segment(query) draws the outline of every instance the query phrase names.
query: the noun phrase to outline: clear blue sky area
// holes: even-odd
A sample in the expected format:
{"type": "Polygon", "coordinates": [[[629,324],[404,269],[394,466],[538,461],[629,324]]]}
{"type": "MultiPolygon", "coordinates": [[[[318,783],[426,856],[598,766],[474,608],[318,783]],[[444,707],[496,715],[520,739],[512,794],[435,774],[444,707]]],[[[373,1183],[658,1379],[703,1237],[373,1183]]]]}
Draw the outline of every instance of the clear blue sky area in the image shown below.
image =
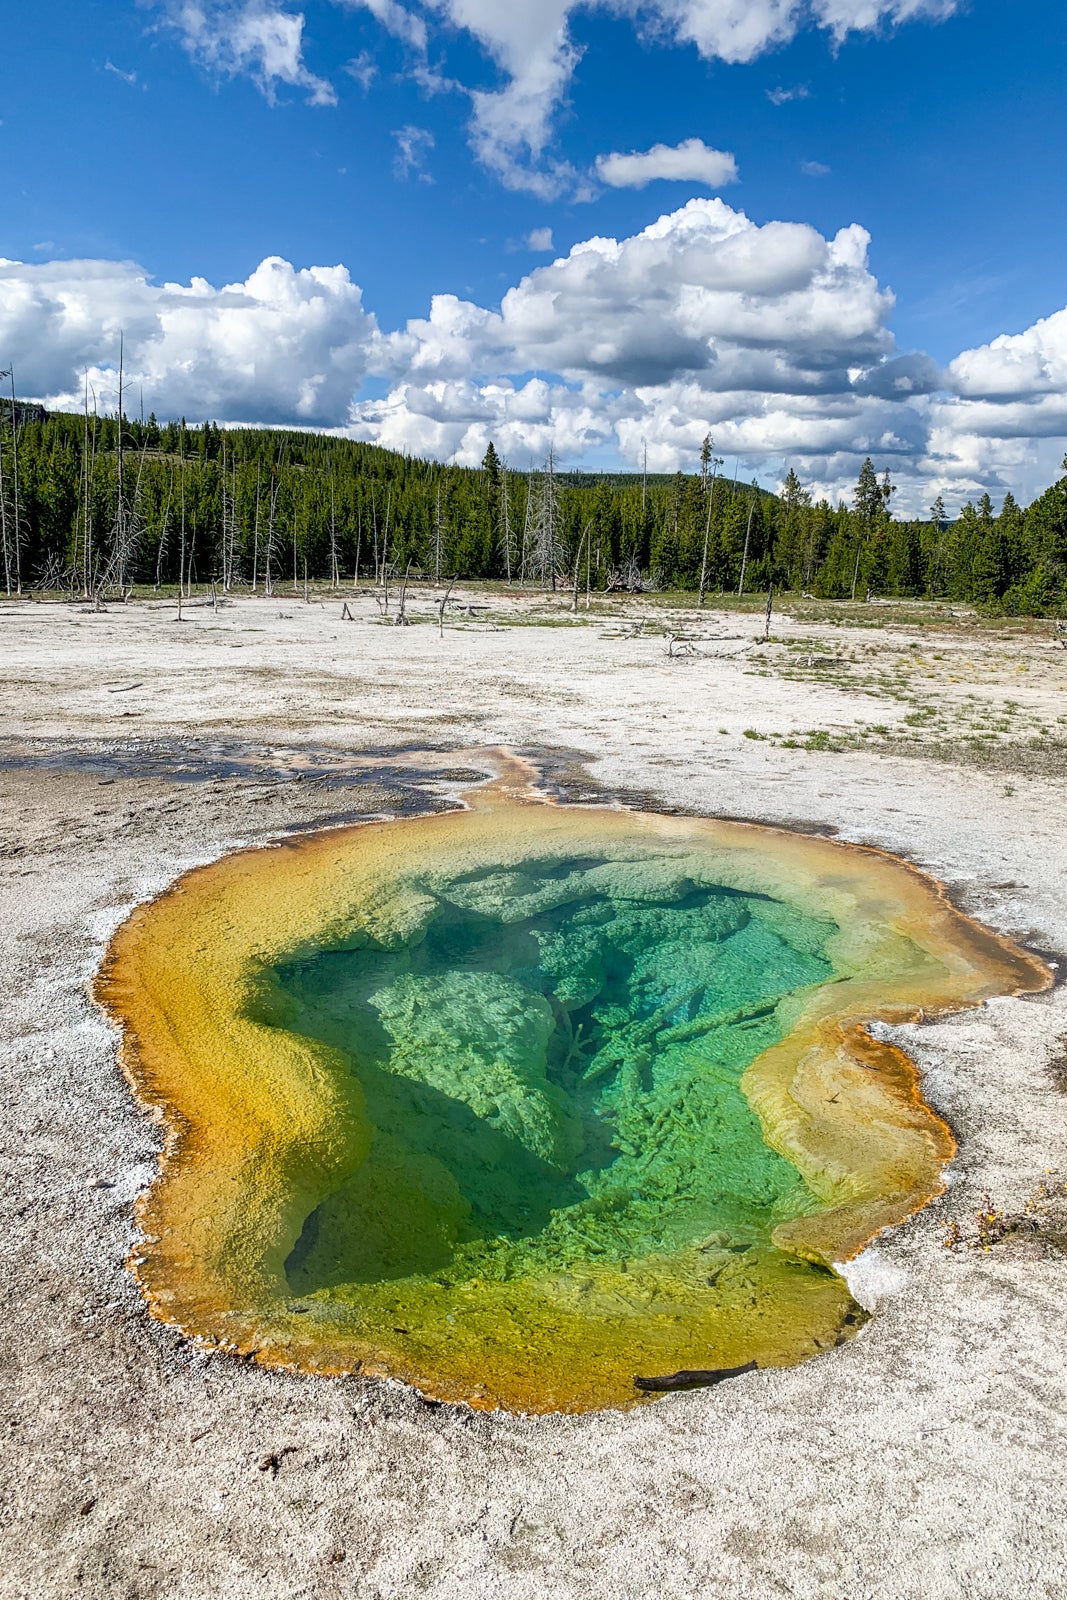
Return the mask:
{"type": "MultiPolygon", "coordinates": [[[[870,232],[869,272],[897,301],[886,320],[899,351],[923,350],[942,368],[958,353],[1057,313],[1067,301],[1064,108],[1067,61],[1064,9],[1048,0],[926,0],[927,15],[892,24],[912,0],[882,0],[882,23],[839,40],[804,16],[789,42],[761,41],[746,62],[724,60],[677,37],[670,21],[696,0],[654,0],[643,25],[605,5],[569,10],[563,0],[545,0],[567,25],[576,60],[545,111],[546,145],[534,154],[506,141],[503,161],[536,176],[519,189],[471,135],[471,91],[505,89],[533,55],[521,42],[461,25],[494,7],[479,0],[355,0],[199,0],[206,31],[194,36],[185,0],[42,0],[7,7],[0,69],[0,254],[17,261],[134,260],[156,281],[243,282],[265,256],[280,255],[297,267],[344,263],[383,331],[427,315],[432,295],[449,292],[491,309],[526,274],[594,235],[623,239],[713,189],[699,181],[655,177],[643,187],[613,187],[597,178],[596,157],[697,140],[735,158],[739,178],[715,192],[759,225],[777,219],[808,224],[827,239],[852,222],[870,232]],[[292,71],[233,43],[239,29],[302,19],[292,71]],[[411,30],[429,24],[425,50],[411,30]]],[[[354,392],[384,395],[396,374],[361,379],[354,392]]]]}
{"type": "MultiPolygon", "coordinates": [[[[552,225],[557,248],[594,233],[628,234],[690,197],[692,183],[661,182],[639,191],[605,191],[590,205],[510,193],[475,163],[465,141],[466,104],[455,93],[429,97],[405,75],[404,51],[370,16],[315,2],[304,6],[310,66],[337,82],[337,107],[308,106],[302,93],[280,84],[273,107],[249,79],[220,80],[191,61],[154,13],[128,0],[43,0],[8,8],[0,83],[1,250],[9,257],[105,255],[134,258],[161,278],[241,279],[266,255],[280,253],[298,264],[346,262],[386,327],[425,312],[431,293],[447,290],[492,304],[526,264],[513,243],[539,225],[552,225]],[[395,174],[396,130],[410,124],[429,129],[437,142],[425,161],[429,182],[395,174]],[[364,50],[376,57],[380,75],[366,92],[338,68],[364,50]]],[[[809,221],[826,234],[857,220],[872,233],[872,267],[898,295],[894,326],[902,345],[920,344],[940,359],[1060,308],[1067,290],[1066,13],[1048,1],[975,0],[964,12],[939,24],[920,22],[834,44],[813,31],[745,66],[702,61],[693,47],[641,42],[630,23],[578,13],[573,32],[586,49],[559,120],[558,148],[578,165],[606,150],[642,149],[695,136],[736,154],[742,180],[724,194],[752,218],[809,221]],[[775,106],[766,95],[778,89],[808,89],[807,97],[775,106]],[[801,171],[811,161],[831,169],[815,178],[801,171]]],[[[486,84],[499,78],[477,47],[452,38],[447,56],[486,84]]]]}

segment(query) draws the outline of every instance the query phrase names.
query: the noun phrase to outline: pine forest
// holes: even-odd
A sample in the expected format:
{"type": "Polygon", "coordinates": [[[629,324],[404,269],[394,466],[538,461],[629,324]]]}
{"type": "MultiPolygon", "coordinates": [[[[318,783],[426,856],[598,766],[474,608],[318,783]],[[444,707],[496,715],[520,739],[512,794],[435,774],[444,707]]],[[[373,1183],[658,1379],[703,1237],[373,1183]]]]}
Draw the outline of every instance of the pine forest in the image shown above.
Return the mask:
{"type": "Polygon", "coordinates": [[[594,590],[683,590],[711,596],[777,589],[828,598],[945,597],[1007,614],[1061,615],[1067,602],[1067,475],[1025,508],[1008,492],[997,507],[987,493],[951,518],[939,498],[924,521],[896,518],[890,474],[865,461],[850,503],[817,502],[792,470],[777,495],[731,476],[707,439],[696,472],[665,475],[563,471],[551,454],[532,470],[513,470],[490,444],[480,470],[442,465],[340,437],[271,429],[221,429],[217,426],[58,414],[6,400],[0,408],[0,531],[4,592],[49,591],[100,599],[142,587],[215,585],[270,593],[285,583],[411,574],[438,580],[494,580],[546,588],[578,581],[594,590]]]}

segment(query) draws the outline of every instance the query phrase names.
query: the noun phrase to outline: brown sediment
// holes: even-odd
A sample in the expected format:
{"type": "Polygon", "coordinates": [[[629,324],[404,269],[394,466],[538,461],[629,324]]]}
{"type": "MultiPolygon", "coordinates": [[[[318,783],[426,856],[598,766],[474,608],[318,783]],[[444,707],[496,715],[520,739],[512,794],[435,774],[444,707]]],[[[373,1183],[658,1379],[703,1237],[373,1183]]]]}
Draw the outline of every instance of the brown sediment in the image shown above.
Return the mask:
{"type": "MultiPolygon", "coordinates": [[[[361,1371],[403,1378],[437,1398],[524,1410],[581,1409],[631,1400],[614,1356],[584,1383],[543,1379],[531,1354],[520,1350],[505,1381],[478,1370],[476,1330],[443,1350],[389,1348],[315,1301],[297,1307],[284,1267],[308,1214],[360,1164],[360,1089],[322,1044],[258,1024],[248,1013],[256,980],[268,967],[360,927],[379,941],[400,940],[418,920],[421,899],[411,869],[462,872],[517,863],[529,854],[532,831],[541,847],[574,854],[594,850],[638,861],[645,852],[715,863],[716,882],[745,892],[769,895],[838,924],[837,981],[805,993],[793,1003],[785,1037],[751,1063],[741,1085],[770,1145],[797,1168],[822,1208],[779,1225],[773,1239],[781,1251],[821,1264],[847,1260],[882,1229],[904,1219],[942,1189],[942,1169],[956,1149],[949,1129],[923,1102],[917,1070],[903,1052],[867,1031],[872,1021],[895,1023],[1050,986],[1051,974],[1041,961],[957,911],[939,884],[885,853],[758,825],[546,804],[536,796],[536,770],[499,752],[496,780],[467,794],[467,810],[331,831],[269,848],[244,851],[188,873],[158,899],[134,912],[114,937],[96,987],[97,998],[123,1027],[122,1063],[137,1097],[165,1120],[168,1137],[158,1180],[138,1204],[137,1276],[154,1315],[193,1334],[271,1365],[323,1372],[361,1371]]],[[[705,1307],[693,1336],[716,1339],[720,1366],[752,1353],[734,1346],[722,1315],[705,1307]]],[[[760,1365],[795,1358],[812,1350],[766,1331],[757,1342],[760,1365]]],[[[759,1264],[785,1303],[794,1290],[773,1262],[759,1264]]],[[[839,1281],[827,1277],[824,1321],[844,1304],[839,1281]]],[[[622,1279],[590,1267],[600,1292],[624,1296],[622,1279]]],[[[685,1363],[672,1334],[663,1336],[662,1370],[685,1363]]],[[[571,1335],[575,1353],[583,1350],[579,1307],[571,1335]]]]}

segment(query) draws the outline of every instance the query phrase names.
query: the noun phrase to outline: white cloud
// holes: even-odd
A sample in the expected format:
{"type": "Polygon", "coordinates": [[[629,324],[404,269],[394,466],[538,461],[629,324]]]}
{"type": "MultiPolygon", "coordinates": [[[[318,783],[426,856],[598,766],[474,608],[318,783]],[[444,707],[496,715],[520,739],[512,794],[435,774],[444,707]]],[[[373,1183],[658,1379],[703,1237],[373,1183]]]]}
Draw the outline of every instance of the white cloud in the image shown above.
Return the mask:
{"type": "Polygon", "coordinates": [[[553,237],[553,229],[549,226],[542,226],[532,230],[527,234],[524,242],[529,250],[536,253],[549,252],[554,250],[553,237]]]}
{"type": "Polygon", "coordinates": [[[832,169],[824,163],[814,160],[808,160],[801,163],[801,171],[806,175],[810,177],[820,177],[828,175],[832,169]]]}
{"type": "Polygon", "coordinates": [[[309,71],[303,60],[304,15],[291,13],[268,0],[161,0],[167,25],[177,32],[188,55],[211,71],[230,76],[249,75],[269,99],[274,100],[279,84],[304,90],[311,105],[336,105],[336,94],[331,84],[309,71]]]}
{"type": "Polygon", "coordinates": [[[961,353],[948,367],[949,381],[957,394],[973,399],[1033,402],[1044,396],[1055,396],[1067,406],[1067,309],[1034,324],[1021,334],[1000,336],[984,346],[961,353]]]}
{"type": "MultiPolygon", "coordinates": [[[[431,92],[457,91],[467,96],[472,108],[470,139],[477,158],[507,186],[550,199],[569,189],[576,198],[589,198],[589,186],[569,163],[549,157],[555,115],[567,92],[581,53],[569,32],[570,16],[578,10],[608,10],[668,42],[694,46],[704,58],[746,63],[792,39],[803,28],[814,24],[841,41],[848,33],[921,18],[940,20],[956,11],[963,0],[505,0],[333,0],[341,8],[366,11],[414,53],[413,77],[431,92]],[[475,39],[504,80],[497,88],[463,86],[428,64],[432,23],[439,31],[458,30],[475,39]]],[[[214,72],[250,75],[271,99],[280,84],[305,90],[311,104],[335,104],[333,85],[312,73],[303,60],[304,15],[288,9],[285,0],[144,0],[159,5],[191,55],[214,72]]],[[[807,89],[769,91],[774,103],[803,96],[807,89]]]]}
{"type": "Polygon", "coordinates": [[[841,41],[851,31],[870,31],[885,23],[897,24],[923,16],[937,21],[953,13],[963,0],[506,0],[422,0],[424,9],[438,19],[473,36],[506,78],[500,89],[473,91],[472,143],[479,158],[509,186],[549,196],[575,183],[571,168],[542,160],[551,140],[554,115],[569,86],[580,52],[569,35],[570,16],[579,9],[602,9],[624,16],[670,42],[694,45],[703,57],[733,63],[748,62],[793,38],[804,27],[813,23],[841,41]]]}
{"type": "Polygon", "coordinates": [[[329,425],[344,417],[352,395],[371,366],[381,341],[375,321],[363,309],[361,292],[343,267],[296,269],[278,258],[268,258],[245,281],[216,289],[198,277],[189,285],[153,284],[135,264],[92,260],[26,264],[0,260],[0,349],[19,374],[20,385],[54,409],[80,409],[85,370],[98,392],[102,411],[113,408],[119,334],[124,332],[129,380],[143,386],[146,405],[162,414],[329,425]]]}
{"type": "Polygon", "coordinates": [[[1027,495],[1059,475],[1067,437],[1067,308],[1037,322],[1020,334],[1003,335],[982,346],[961,353],[948,366],[944,375],[944,391],[928,401],[929,436],[928,452],[931,464],[939,464],[946,480],[957,485],[960,496],[973,495],[992,485],[1022,486],[1027,495]]]}
{"type": "Polygon", "coordinates": [[[410,124],[394,131],[393,136],[397,145],[397,152],[394,162],[394,172],[400,178],[416,177],[423,182],[432,183],[433,179],[425,170],[425,162],[435,146],[434,135],[427,129],[410,124]]]}
{"type": "Polygon", "coordinates": [[[363,51],[358,55],[350,59],[344,66],[345,73],[355,81],[366,92],[371,86],[378,74],[377,64],[368,51],[363,51]]]}
{"type": "Polygon", "coordinates": [[[138,82],[138,75],[136,71],[126,71],[118,67],[108,58],[105,62],[104,70],[112,74],[130,86],[136,86],[138,82]]]}
{"type": "Polygon", "coordinates": [[[387,31],[423,54],[427,47],[427,28],[423,19],[394,0],[336,0],[350,9],[368,9],[387,31]]]}
{"type": "Polygon", "coordinates": [[[642,188],[654,180],[666,180],[694,182],[710,188],[720,188],[738,180],[737,162],[732,154],[713,149],[697,138],[690,138],[675,146],[657,144],[646,152],[612,153],[598,156],[596,162],[597,175],[610,186],[642,188]]]}
{"type": "Polygon", "coordinates": [[[811,91],[807,85],[799,85],[791,88],[787,88],[780,86],[766,91],[766,97],[774,105],[779,107],[790,102],[808,99],[811,91]]]}
{"type": "MultiPolygon", "coordinates": [[[[941,20],[959,9],[960,0],[809,0],[709,0],[652,0],[650,8],[677,40],[694,44],[705,58],[747,63],[772,48],[788,42],[810,22],[829,31],[838,42],[851,32],[870,31],[885,23],[896,24],[922,17],[941,20]]],[[[640,0],[621,0],[621,8],[638,14],[644,9],[640,0]]]]}
{"type": "Polygon", "coordinates": [[[520,467],[553,444],[564,458],[612,466],[640,461],[645,446],[656,470],[691,469],[710,430],[719,454],[739,458],[741,475],[773,482],[791,464],[819,492],[848,495],[867,453],[898,482],[897,511],[923,513],[939,488],[959,500],[1009,487],[1026,499],[1058,475],[1067,429],[1067,310],[958,356],[943,372],[924,354],[898,352],[889,327],[894,300],[868,269],[866,232],[855,224],[826,239],[810,226],[780,221],[757,225],[716,197],[694,200],[629,238],[594,237],[525,274],[493,308],[444,293],[433,298],[428,315],[383,336],[344,266],[298,270],[279,258],[267,259],[241,284],[155,284],[133,264],[92,261],[0,264],[0,354],[15,364],[21,392],[56,408],[78,408],[86,368],[105,411],[113,406],[119,330],[125,333],[128,377],[158,414],[339,428],[414,453],[477,463],[490,437],[520,467]],[[366,377],[386,380],[384,399],[358,398],[366,377]]]}
{"type": "Polygon", "coordinates": [[[719,199],[696,199],[626,240],[594,237],[573,247],[568,256],[534,270],[504,296],[497,313],[447,295],[434,297],[429,319],[411,321],[392,341],[409,370],[435,377],[484,372],[552,371],[572,380],[641,387],[666,382],[682,373],[697,373],[708,387],[819,393],[850,387],[849,368],[866,368],[893,349],[885,324],[893,302],[866,268],[867,233],[854,225],[828,241],[808,225],[778,222],[758,226],[719,199]]]}

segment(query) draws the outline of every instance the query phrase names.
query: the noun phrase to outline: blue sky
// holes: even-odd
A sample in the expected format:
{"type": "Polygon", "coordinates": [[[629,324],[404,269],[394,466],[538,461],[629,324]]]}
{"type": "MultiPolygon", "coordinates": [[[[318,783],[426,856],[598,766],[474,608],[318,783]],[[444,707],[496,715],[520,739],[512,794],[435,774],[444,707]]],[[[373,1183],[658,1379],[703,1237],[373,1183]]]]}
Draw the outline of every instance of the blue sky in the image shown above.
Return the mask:
{"type": "Polygon", "coordinates": [[[555,442],[565,460],[627,465],[646,447],[656,466],[690,466],[705,431],[769,482],[793,462],[819,492],[840,493],[870,450],[918,507],[929,492],[1034,491],[1056,471],[1067,431],[1067,224],[1063,202],[1065,27],[1060,7],[993,0],[595,0],[304,0],[47,0],[9,10],[0,80],[0,257],[0,364],[15,359],[22,387],[58,404],[79,393],[86,370],[106,392],[110,342],[125,327],[134,371],[156,411],[332,426],[416,452],[474,460],[490,434],[520,461],[555,442]],[[620,241],[621,253],[598,247],[567,260],[572,247],[597,238],[620,241]],[[342,265],[346,276],[312,279],[306,269],[342,265]]]}

